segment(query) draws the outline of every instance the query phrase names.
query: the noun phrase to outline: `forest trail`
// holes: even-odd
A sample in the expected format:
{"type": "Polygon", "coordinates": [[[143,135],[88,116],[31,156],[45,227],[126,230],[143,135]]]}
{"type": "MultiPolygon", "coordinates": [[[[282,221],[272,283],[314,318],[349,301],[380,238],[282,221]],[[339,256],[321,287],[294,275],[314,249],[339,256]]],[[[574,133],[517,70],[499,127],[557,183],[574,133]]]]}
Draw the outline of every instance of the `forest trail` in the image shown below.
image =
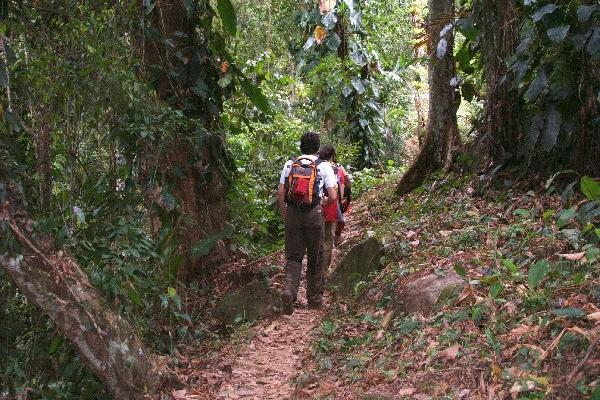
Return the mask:
{"type": "Polygon", "coordinates": [[[318,323],[322,315],[321,311],[297,307],[293,315],[283,315],[265,327],[261,326],[252,341],[238,356],[231,367],[231,372],[225,378],[216,394],[218,399],[280,399],[291,398],[294,392],[294,386],[293,379],[302,371],[302,363],[308,352],[311,343],[310,332],[318,323]]]}
{"type": "MultiPolygon", "coordinates": [[[[305,267],[304,263],[302,280],[294,313],[290,315],[282,315],[272,320],[262,322],[251,328],[249,343],[238,345],[230,343],[223,348],[214,360],[206,360],[198,355],[192,356],[193,361],[182,372],[187,377],[188,387],[195,389],[180,392],[181,396],[173,396],[177,399],[218,399],[222,400],[241,399],[287,399],[303,397],[303,393],[298,393],[294,381],[304,372],[312,368],[311,345],[313,341],[312,332],[319,324],[334,301],[325,292],[325,307],[316,310],[307,308],[305,267]]],[[[337,265],[340,255],[344,253],[346,248],[363,236],[364,225],[361,220],[362,213],[352,213],[348,215],[346,228],[344,232],[344,241],[339,248],[335,248],[330,269],[337,265]]],[[[284,264],[283,254],[278,254],[278,263],[284,264]]],[[[363,202],[357,202],[353,207],[360,210],[363,202]]]]}
{"type": "Polygon", "coordinates": [[[240,399],[287,399],[296,397],[294,379],[302,373],[305,362],[310,358],[311,332],[319,323],[326,311],[326,307],[316,310],[307,308],[304,283],[303,279],[294,313],[290,315],[282,315],[272,320],[268,320],[258,324],[245,334],[246,340],[242,340],[243,344],[231,342],[219,351],[214,360],[207,359],[206,355],[190,354],[190,363],[178,372],[186,378],[188,389],[173,392],[173,397],[178,400],[189,399],[217,399],[221,400],[240,399]]]}

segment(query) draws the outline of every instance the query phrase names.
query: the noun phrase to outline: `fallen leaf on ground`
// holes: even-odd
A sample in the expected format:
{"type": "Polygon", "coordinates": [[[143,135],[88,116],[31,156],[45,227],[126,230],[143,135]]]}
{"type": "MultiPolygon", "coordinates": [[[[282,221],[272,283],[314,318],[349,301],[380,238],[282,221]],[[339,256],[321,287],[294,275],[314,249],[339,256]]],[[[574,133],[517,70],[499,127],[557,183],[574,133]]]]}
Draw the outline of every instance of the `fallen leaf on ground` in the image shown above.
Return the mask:
{"type": "Polygon", "coordinates": [[[585,252],[579,252],[581,253],[563,254],[559,254],[557,255],[568,260],[573,261],[578,261],[584,258],[585,254],[585,252]]]}
{"type": "Polygon", "coordinates": [[[186,389],[181,389],[183,390],[176,390],[172,392],[172,395],[174,399],[185,399],[185,398],[187,391],[186,389]]]}
{"type": "Polygon", "coordinates": [[[459,351],[460,351],[460,346],[458,345],[454,345],[437,354],[440,359],[442,359],[448,361],[452,361],[456,359],[459,351]]]}
{"type": "Polygon", "coordinates": [[[397,396],[407,396],[412,395],[415,391],[415,389],[411,387],[407,388],[404,388],[399,390],[397,394],[399,395],[397,396]]]}
{"type": "Polygon", "coordinates": [[[594,321],[597,323],[600,322],[600,310],[599,312],[595,312],[587,315],[587,319],[594,321]]]}

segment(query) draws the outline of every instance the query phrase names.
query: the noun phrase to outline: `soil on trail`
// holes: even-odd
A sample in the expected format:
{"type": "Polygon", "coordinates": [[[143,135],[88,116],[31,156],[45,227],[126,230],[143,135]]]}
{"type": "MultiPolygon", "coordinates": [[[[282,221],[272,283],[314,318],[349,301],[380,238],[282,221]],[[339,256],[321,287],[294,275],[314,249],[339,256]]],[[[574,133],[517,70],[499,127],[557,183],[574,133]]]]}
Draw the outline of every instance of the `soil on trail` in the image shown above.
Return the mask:
{"type": "Polygon", "coordinates": [[[308,356],[307,351],[310,345],[310,333],[322,316],[320,311],[297,308],[293,315],[281,317],[260,330],[252,341],[238,356],[231,367],[231,373],[222,383],[219,389],[215,394],[217,399],[237,399],[241,398],[256,399],[284,399],[292,397],[295,389],[293,380],[302,370],[303,359],[308,356]]]}
{"type": "Polygon", "coordinates": [[[303,278],[303,285],[300,289],[298,301],[293,315],[282,315],[271,321],[264,321],[254,326],[249,334],[251,340],[244,345],[229,343],[220,350],[216,358],[211,360],[198,354],[189,354],[191,361],[185,368],[179,371],[180,375],[185,377],[190,388],[173,395],[177,399],[218,399],[222,400],[237,399],[288,399],[295,398],[295,378],[302,373],[304,364],[310,358],[311,332],[321,320],[326,309],[307,309],[303,278]]]}

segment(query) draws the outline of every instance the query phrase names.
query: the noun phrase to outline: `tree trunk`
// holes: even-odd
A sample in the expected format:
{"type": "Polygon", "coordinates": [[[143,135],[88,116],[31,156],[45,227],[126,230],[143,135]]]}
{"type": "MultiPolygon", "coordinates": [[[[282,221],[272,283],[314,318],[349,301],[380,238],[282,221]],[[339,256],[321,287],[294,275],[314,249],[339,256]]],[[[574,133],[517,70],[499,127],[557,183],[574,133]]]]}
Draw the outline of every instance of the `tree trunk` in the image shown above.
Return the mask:
{"type": "Polygon", "coordinates": [[[512,82],[507,73],[507,66],[506,61],[513,55],[517,41],[517,18],[514,0],[481,0],[476,17],[481,33],[481,41],[486,87],[486,101],[484,121],[487,143],[487,158],[496,163],[502,163],[515,157],[520,146],[522,133],[518,121],[518,114],[519,110],[516,90],[512,88],[512,82]]]}
{"type": "Polygon", "coordinates": [[[111,311],[98,292],[90,283],[86,275],[72,258],[63,251],[56,248],[51,239],[34,235],[31,231],[34,223],[24,212],[13,196],[9,193],[8,200],[0,205],[0,221],[5,224],[22,246],[21,255],[11,254],[0,255],[0,265],[27,299],[47,313],[55,325],[72,343],[89,368],[104,384],[108,392],[116,399],[138,399],[160,387],[166,377],[159,368],[158,359],[141,341],[127,322],[118,315],[111,311]]]}
{"type": "Polygon", "coordinates": [[[429,108],[426,134],[419,154],[414,162],[402,178],[396,189],[397,195],[403,195],[418,187],[429,174],[445,166],[449,167],[451,163],[455,149],[459,142],[456,113],[458,105],[456,96],[455,67],[453,54],[454,42],[454,34],[452,25],[454,21],[454,0],[429,0],[429,15],[427,24],[428,50],[430,57],[428,73],[429,89],[429,108]]]}
{"type": "MultiPolygon", "coordinates": [[[[579,91],[579,109],[577,113],[577,126],[574,141],[574,145],[570,155],[571,157],[570,163],[573,169],[581,173],[595,177],[600,177],[600,164],[598,160],[600,152],[600,124],[593,122],[600,117],[600,110],[598,106],[598,95],[594,90],[594,83],[600,82],[600,61],[597,59],[590,59],[589,55],[584,51],[582,51],[580,60],[579,91]]],[[[581,4],[590,5],[594,4],[593,0],[583,0],[581,4]]],[[[589,20],[586,25],[589,27],[591,23],[589,20]]]]}
{"type": "Polygon", "coordinates": [[[175,183],[175,194],[181,204],[181,210],[184,214],[178,237],[181,251],[186,255],[178,273],[180,278],[186,280],[205,274],[210,267],[227,257],[226,246],[220,241],[209,254],[201,257],[191,254],[192,248],[200,242],[222,231],[225,227],[229,215],[225,195],[229,185],[221,167],[228,164],[224,137],[208,131],[218,129],[218,115],[222,108],[221,90],[217,83],[219,78],[218,63],[211,53],[208,41],[209,35],[203,35],[198,31],[205,28],[199,26],[202,19],[211,19],[206,1],[195,2],[191,9],[187,8],[185,0],[157,0],[151,15],[151,27],[158,32],[158,37],[146,38],[144,46],[144,63],[147,75],[156,87],[159,98],[193,118],[202,120],[207,132],[200,134],[196,131],[178,132],[177,137],[161,149],[162,153],[157,157],[159,170],[167,172],[167,176],[175,183]],[[199,84],[207,88],[204,96],[198,95],[194,88],[199,84]]]}

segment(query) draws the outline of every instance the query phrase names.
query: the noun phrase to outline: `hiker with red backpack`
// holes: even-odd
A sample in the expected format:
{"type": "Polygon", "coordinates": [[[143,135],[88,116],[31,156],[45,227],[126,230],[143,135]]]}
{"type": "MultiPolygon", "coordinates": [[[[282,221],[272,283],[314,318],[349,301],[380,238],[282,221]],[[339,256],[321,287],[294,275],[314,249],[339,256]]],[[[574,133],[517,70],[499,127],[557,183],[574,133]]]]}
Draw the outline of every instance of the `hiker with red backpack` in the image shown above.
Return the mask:
{"type": "Polygon", "coordinates": [[[322,208],[328,204],[337,202],[336,183],[336,177],[330,164],[322,161],[316,156],[320,146],[320,138],[318,134],[313,132],[306,132],[300,139],[300,148],[303,155],[288,161],[282,170],[278,187],[278,202],[284,219],[286,264],[285,273],[285,284],[283,296],[283,312],[288,315],[293,313],[299,287],[304,255],[307,255],[307,299],[309,308],[317,308],[321,306],[323,301],[323,265],[322,260],[323,252],[324,224],[322,208]]]}
{"type": "Polygon", "coordinates": [[[350,209],[350,204],[352,195],[351,186],[351,181],[350,176],[341,164],[338,163],[336,154],[334,149],[333,160],[333,165],[338,169],[334,169],[340,183],[340,191],[338,195],[339,202],[342,215],[341,219],[337,222],[334,237],[334,242],[337,246],[341,241],[341,235],[345,225],[345,216],[350,209]]]}
{"type": "Polygon", "coordinates": [[[331,263],[334,241],[338,244],[341,237],[341,233],[345,223],[343,212],[347,209],[350,199],[343,194],[347,193],[346,186],[350,184],[348,175],[343,166],[337,163],[335,149],[332,145],[326,144],[319,150],[319,158],[325,162],[330,164],[336,176],[336,188],[338,201],[332,202],[323,207],[323,211],[325,223],[323,262],[323,270],[327,269],[331,263]]]}

